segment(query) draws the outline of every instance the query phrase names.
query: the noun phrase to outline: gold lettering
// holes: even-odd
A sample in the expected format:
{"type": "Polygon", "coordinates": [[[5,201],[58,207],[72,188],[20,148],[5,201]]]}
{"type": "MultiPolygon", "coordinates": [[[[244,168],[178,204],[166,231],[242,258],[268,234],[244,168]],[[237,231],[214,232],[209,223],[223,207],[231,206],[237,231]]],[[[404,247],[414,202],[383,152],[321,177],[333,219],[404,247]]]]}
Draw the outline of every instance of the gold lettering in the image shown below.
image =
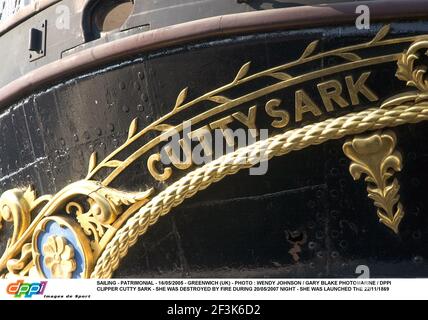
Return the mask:
{"type": "Polygon", "coordinates": [[[295,116],[296,122],[298,122],[302,121],[304,112],[305,113],[310,112],[315,116],[320,116],[322,113],[318,106],[315,103],[307,94],[304,90],[299,90],[295,92],[295,116]]]}
{"type": "Polygon", "coordinates": [[[336,80],[332,80],[324,82],[318,84],[317,87],[324,104],[326,111],[330,112],[334,111],[333,101],[337,104],[342,108],[349,106],[349,103],[341,96],[342,92],[342,86],[340,82],[336,80]]]}
{"type": "Polygon", "coordinates": [[[289,122],[290,118],[289,112],[279,109],[280,110],[275,109],[281,104],[281,100],[279,99],[272,99],[267,102],[265,106],[266,113],[270,116],[278,119],[272,121],[271,125],[276,128],[283,128],[287,126],[289,122]]]}
{"type": "Polygon", "coordinates": [[[165,150],[172,164],[177,168],[183,170],[185,170],[191,167],[192,163],[191,154],[191,147],[183,139],[179,139],[179,143],[184,154],[185,160],[181,162],[180,155],[180,154],[177,155],[169,144],[165,146],[165,150]]]}
{"type": "Polygon", "coordinates": [[[195,138],[198,140],[202,147],[204,151],[205,156],[211,156],[213,152],[211,143],[210,139],[207,139],[207,137],[210,137],[210,129],[208,125],[205,126],[200,128],[189,133],[188,135],[190,139],[194,139],[195,138]]]}
{"type": "Polygon", "coordinates": [[[379,100],[378,96],[370,89],[366,86],[365,82],[368,78],[370,76],[371,72],[364,72],[355,83],[352,76],[346,76],[346,78],[345,78],[350,97],[351,99],[352,105],[358,105],[360,102],[359,97],[359,93],[363,94],[369,101],[373,102],[379,100]]]}
{"type": "Polygon", "coordinates": [[[234,141],[234,137],[231,130],[229,129],[227,125],[235,120],[230,116],[225,116],[227,117],[222,118],[211,123],[210,124],[211,129],[215,130],[216,129],[220,129],[222,133],[225,138],[226,142],[229,146],[234,146],[235,142],[234,141]]]}
{"type": "Polygon", "coordinates": [[[172,170],[170,167],[166,167],[163,173],[160,173],[157,169],[155,163],[160,161],[161,157],[159,153],[155,153],[157,154],[152,154],[148,159],[147,165],[150,173],[156,180],[160,181],[164,181],[170,178],[171,174],[172,174],[172,170]]]}
{"type": "Polygon", "coordinates": [[[233,113],[232,116],[237,120],[249,128],[250,133],[254,138],[258,136],[258,133],[255,121],[256,121],[257,107],[258,106],[254,105],[248,110],[248,114],[247,117],[244,113],[240,112],[233,113]]]}

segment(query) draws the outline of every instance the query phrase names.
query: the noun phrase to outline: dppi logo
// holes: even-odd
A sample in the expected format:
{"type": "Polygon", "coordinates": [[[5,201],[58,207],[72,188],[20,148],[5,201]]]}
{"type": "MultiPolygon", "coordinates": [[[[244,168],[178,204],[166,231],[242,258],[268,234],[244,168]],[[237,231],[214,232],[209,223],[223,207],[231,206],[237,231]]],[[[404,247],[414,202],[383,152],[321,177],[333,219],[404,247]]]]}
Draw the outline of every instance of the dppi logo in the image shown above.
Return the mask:
{"type": "Polygon", "coordinates": [[[17,298],[23,297],[27,298],[31,298],[34,295],[41,295],[44,293],[47,283],[47,281],[36,282],[32,283],[23,283],[23,280],[18,280],[17,282],[9,284],[7,288],[7,293],[13,295],[17,298]]]}

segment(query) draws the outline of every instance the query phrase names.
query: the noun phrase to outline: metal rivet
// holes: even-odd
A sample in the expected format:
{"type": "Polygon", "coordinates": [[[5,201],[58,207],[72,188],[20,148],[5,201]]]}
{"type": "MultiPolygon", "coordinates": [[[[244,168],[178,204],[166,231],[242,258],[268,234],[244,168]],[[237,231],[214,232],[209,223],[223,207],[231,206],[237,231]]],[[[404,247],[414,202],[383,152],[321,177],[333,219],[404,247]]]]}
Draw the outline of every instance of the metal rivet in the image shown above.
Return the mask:
{"type": "Polygon", "coordinates": [[[343,249],[347,248],[348,244],[349,243],[345,240],[341,240],[339,243],[339,246],[343,249]]]}
{"type": "Polygon", "coordinates": [[[412,237],[414,240],[418,240],[422,238],[421,237],[422,235],[420,230],[417,230],[412,233],[412,237]]]}
{"type": "Polygon", "coordinates": [[[316,239],[319,239],[320,240],[324,238],[324,233],[321,231],[317,231],[315,235],[316,239]]]}
{"type": "Polygon", "coordinates": [[[415,256],[414,258],[413,256],[413,262],[418,264],[423,262],[424,258],[423,260],[423,257],[419,256],[415,256]]]}

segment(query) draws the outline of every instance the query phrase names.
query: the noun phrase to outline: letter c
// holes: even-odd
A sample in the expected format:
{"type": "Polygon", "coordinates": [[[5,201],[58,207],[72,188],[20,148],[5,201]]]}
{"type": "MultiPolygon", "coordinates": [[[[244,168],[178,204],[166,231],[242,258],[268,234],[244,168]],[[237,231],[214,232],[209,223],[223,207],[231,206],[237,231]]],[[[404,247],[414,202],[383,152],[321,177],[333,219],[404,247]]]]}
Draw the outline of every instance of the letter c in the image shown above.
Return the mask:
{"type": "Polygon", "coordinates": [[[170,167],[166,167],[163,173],[159,173],[155,165],[155,162],[159,162],[161,158],[160,153],[155,153],[157,154],[152,154],[148,159],[147,166],[150,173],[156,180],[160,181],[164,181],[168,179],[169,179],[172,173],[172,169],[170,167]]]}

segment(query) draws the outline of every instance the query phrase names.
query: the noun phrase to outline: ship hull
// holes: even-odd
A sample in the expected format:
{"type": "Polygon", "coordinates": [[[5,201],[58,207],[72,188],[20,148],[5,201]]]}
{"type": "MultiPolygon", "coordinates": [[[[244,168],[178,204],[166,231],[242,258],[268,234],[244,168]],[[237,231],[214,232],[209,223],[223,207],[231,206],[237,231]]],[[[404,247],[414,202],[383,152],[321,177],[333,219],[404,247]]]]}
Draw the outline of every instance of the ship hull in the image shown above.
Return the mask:
{"type": "MultiPolygon", "coordinates": [[[[23,243],[31,243],[33,264],[41,276],[100,277],[142,277],[311,277],[355,277],[368,272],[371,277],[427,277],[426,216],[424,212],[428,205],[425,193],[427,154],[424,92],[426,85],[405,71],[416,67],[404,59],[422,49],[428,34],[426,21],[421,19],[391,20],[373,23],[370,30],[358,30],[351,24],[280,28],[276,30],[256,30],[162,45],[125,51],[119,56],[108,55],[119,46],[94,48],[49,66],[31,83],[39,89],[16,93],[30,78],[14,81],[0,93],[6,106],[0,117],[1,138],[0,185],[3,191],[32,185],[38,197],[49,194],[54,196],[31,209],[40,221],[19,233],[23,243]],[[203,127],[213,135],[216,129],[243,129],[248,140],[241,147],[234,143],[231,150],[198,164],[193,157],[178,163],[161,163],[160,156],[170,141],[170,130],[176,128],[178,139],[185,139],[185,121],[191,122],[190,135],[203,127]],[[84,263],[65,274],[57,274],[47,266],[44,252],[48,237],[58,236],[53,230],[55,223],[67,229],[82,229],[66,240],[84,263]],[[93,205],[100,199],[94,198],[80,207],[71,204],[95,193],[102,195],[111,216],[97,220],[93,205]],[[243,149],[254,155],[256,145],[266,147],[266,157],[236,162],[243,149]],[[261,167],[267,165],[261,174],[249,171],[250,167],[261,167]],[[103,58],[92,60],[97,51],[103,58]],[[115,244],[121,253],[114,257],[115,244]],[[149,191],[144,198],[135,194],[149,191]]],[[[6,262],[22,251],[17,244],[12,250],[5,244],[17,231],[8,223],[0,235],[0,251],[6,251],[6,262]]],[[[190,152],[202,142],[196,134],[190,152]]],[[[228,141],[222,130],[223,143],[228,141]]]]}

